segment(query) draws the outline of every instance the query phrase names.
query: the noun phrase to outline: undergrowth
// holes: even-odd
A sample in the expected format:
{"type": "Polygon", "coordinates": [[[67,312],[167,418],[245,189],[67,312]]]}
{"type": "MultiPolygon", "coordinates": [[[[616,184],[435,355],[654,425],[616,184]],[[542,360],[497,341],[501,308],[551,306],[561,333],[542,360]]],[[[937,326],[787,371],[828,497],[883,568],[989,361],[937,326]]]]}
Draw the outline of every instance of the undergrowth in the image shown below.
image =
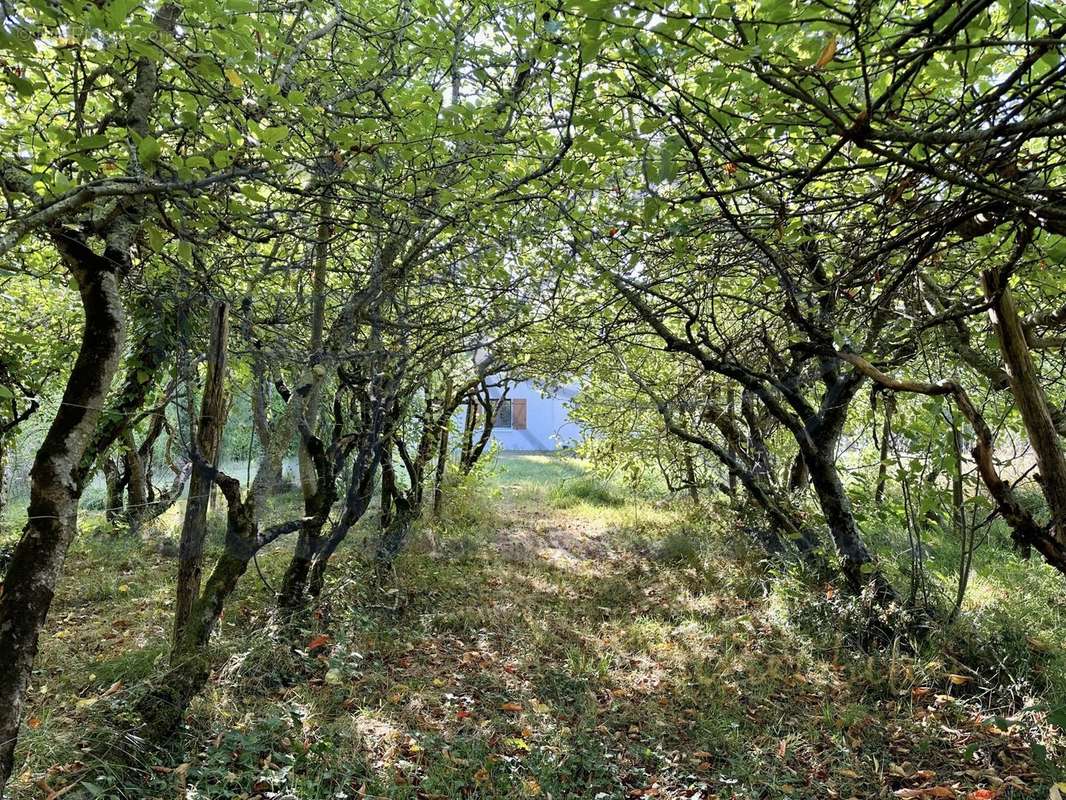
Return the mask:
{"type": "MultiPolygon", "coordinates": [[[[177,736],[162,744],[141,740],[132,708],[165,662],[175,564],[151,545],[114,533],[79,536],[42,645],[11,797],[31,798],[66,789],[65,797],[328,798],[659,798],[872,797],[945,786],[957,797],[1021,797],[1046,790],[1065,751],[1051,724],[1062,695],[1062,630],[1054,614],[997,587],[997,568],[980,567],[974,595],[957,622],[922,639],[863,652],[850,637],[853,599],[810,576],[764,560],[723,508],[633,500],[615,487],[584,480],[580,461],[511,456],[464,478],[450,474],[446,506],[422,520],[416,540],[397,564],[397,582],[380,585],[359,544],[369,527],[338,555],[320,607],[288,626],[278,625],[270,606],[289,552],[282,542],[259,558],[265,582],[250,570],[229,606],[213,644],[218,668],[177,736]],[[1012,615],[1027,607],[1032,615],[1023,629],[1012,615]],[[503,546],[518,527],[524,535],[503,546]]],[[[297,496],[281,496],[279,506],[299,507],[297,496]]]]}

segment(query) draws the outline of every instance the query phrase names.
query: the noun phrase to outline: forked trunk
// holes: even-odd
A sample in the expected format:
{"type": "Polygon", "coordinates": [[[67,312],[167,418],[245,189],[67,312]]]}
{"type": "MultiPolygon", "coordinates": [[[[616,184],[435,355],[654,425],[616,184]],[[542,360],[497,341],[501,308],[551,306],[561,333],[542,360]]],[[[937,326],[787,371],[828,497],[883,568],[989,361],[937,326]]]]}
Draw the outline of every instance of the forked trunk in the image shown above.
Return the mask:
{"type": "Polygon", "coordinates": [[[227,502],[227,524],[224,548],[202,590],[191,606],[189,615],[172,649],[170,669],[137,706],[146,727],[146,733],[153,738],[160,739],[173,733],[181,723],[190,703],[208,681],[213,663],[208,645],[212,632],[220,619],[225,605],[258,549],[279,536],[298,528],[299,522],[284,523],[266,531],[260,536],[256,516],[255,494],[242,500],[240,481],[217,472],[215,480],[227,502]]]}
{"type": "Polygon", "coordinates": [[[227,530],[227,548],[219,558],[200,596],[190,610],[190,615],[171,654],[171,667],[155,687],[138,705],[138,709],[150,735],[157,739],[167,736],[179,727],[190,703],[206,684],[210,675],[212,663],[207,647],[211,634],[219,619],[226,601],[247,569],[252,553],[240,542],[230,543],[231,532],[227,530]]]}
{"type": "Polygon", "coordinates": [[[323,460],[310,451],[307,457],[320,464],[314,470],[316,476],[315,491],[304,502],[304,516],[294,554],[286,570],[278,595],[278,607],[290,611],[303,606],[307,596],[307,590],[313,564],[323,548],[325,541],[323,530],[330,510],[337,499],[336,480],[331,464],[323,464],[323,460]]]}

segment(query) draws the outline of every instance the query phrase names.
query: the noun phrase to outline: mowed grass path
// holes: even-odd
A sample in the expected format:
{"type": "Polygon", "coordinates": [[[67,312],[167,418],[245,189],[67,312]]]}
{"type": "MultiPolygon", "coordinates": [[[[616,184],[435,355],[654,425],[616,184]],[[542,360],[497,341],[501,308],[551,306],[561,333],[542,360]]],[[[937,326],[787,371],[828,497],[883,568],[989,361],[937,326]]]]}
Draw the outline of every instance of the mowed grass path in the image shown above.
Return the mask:
{"type": "MultiPolygon", "coordinates": [[[[801,630],[759,559],[710,509],[694,515],[686,504],[635,499],[589,476],[580,461],[550,456],[506,456],[479,487],[457,487],[443,519],[429,521],[384,586],[359,556],[361,532],[338,563],[322,607],[295,626],[279,628],[271,612],[271,590],[251,571],[226,613],[215,645],[219,667],[178,736],[161,746],[140,740],[131,706],[164,661],[175,563],[147,545],[108,535],[84,535],[76,546],[42,646],[21,752],[28,759],[12,790],[15,798],[43,797],[320,798],[693,798],[1046,797],[1060,748],[1037,710],[1006,722],[983,711],[979,679],[946,659],[860,652],[844,637],[801,630]]],[[[259,559],[266,581],[276,586],[288,554],[284,544],[259,559]]]]}

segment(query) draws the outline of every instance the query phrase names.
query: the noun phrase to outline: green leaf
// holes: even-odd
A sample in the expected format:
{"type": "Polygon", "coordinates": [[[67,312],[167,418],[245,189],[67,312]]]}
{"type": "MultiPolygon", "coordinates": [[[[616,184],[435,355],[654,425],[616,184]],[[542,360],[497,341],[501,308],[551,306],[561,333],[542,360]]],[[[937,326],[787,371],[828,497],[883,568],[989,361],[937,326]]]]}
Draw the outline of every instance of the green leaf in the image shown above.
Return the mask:
{"type": "Polygon", "coordinates": [[[148,238],[149,246],[153,252],[158,252],[162,250],[164,242],[162,231],[157,226],[148,226],[148,238]]]}
{"type": "Polygon", "coordinates": [[[161,150],[159,142],[153,136],[145,136],[140,141],[137,147],[138,159],[143,166],[149,166],[155,162],[160,156],[161,150]]]}
{"type": "Polygon", "coordinates": [[[89,150],[107,146],[109,140],[107,136],[103,134],[99,134],[78,139],[75,144],[75,148],[79,150],[89,150]]]}
{"type": "Polygon", "coordinates": [[[276,144],[286,139],[289,135],[289,128],[286,126],[275,126],[264,129],[259,138],[262,143],[270,145],[276,144]]]}
{"type": "Polygon", "coordinates": [[[18,95],[24,97],[31,96],[35,90],[35,85],[29,80],[11,75],[7,75],[6,78],[13,87],[18,95]]]}
{"type": "Polygon", "coordinates": [[[1046,765],[1049,763],[1047,749],[1043,744],[1033,743],[1031,746],[1031,754],[1035,762],[1041,765],[1046,765]]]}
{"type": "Polygon", "coordinates": [[[638,127],[640,133],[651,133],[657,130],[661,126],[662,122],[659,118],[645,118],[640,123],[638,127]]]}

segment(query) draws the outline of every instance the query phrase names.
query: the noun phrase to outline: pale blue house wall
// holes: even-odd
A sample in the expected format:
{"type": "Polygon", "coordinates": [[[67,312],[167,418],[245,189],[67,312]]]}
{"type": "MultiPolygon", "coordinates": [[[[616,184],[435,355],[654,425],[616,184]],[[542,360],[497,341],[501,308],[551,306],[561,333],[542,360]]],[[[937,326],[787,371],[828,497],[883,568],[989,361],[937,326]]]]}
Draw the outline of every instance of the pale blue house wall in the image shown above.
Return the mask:
{"type": "MultiPolygon", "coordinates": [[[[550,387],[542,390],[530,382],[524,381],[512,387],[507,396],[510,400],[523,399],[527,400],[527,422],[525,431],[495,426],[492,438],[504,451],[536,451],[553,450],[574,445],[580,437],[581,428],[569,419],[565,404],[577,394],[578,386],[550,387]]],[[[458,426],[462,427],[463,414],[459,413],[458,426]]]]}

